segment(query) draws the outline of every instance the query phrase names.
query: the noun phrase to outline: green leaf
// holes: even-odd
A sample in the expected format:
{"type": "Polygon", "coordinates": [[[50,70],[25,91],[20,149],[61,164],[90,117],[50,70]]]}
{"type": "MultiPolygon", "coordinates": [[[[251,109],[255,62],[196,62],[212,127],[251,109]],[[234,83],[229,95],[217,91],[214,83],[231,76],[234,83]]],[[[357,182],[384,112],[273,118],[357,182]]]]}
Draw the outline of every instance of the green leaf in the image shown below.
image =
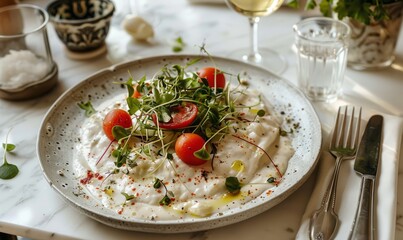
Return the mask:
{"type": "Polygon", "coordinates": [[[265,111],[262,109],[260,109],[259,111],[258,109],[257,116],[262,117],[265,115],[265,111]]]}
{"type": "Polygon", "coordinates": [[[14,144],[6,143],[8,144],[4,143],[2,145],[4,150],[7,152],[9,152],[13,151],[16,147],[14,144]]]}
{"type": "Polygon", "coordinates": [[[220,114],[218,110],[217,106],[211,104],[209,107],[210,107],[208,114],[209,114],[209,117],[213,125],[218,125],[220,121],[220,114]]]}
{"type": "Polygon", "coordinates": [[[129,111],[128,111],[130,115],[131,115],[135,114],[139,109],[140,111],[141,105],[140,101],[136,98],[130,97],[129,96],[126,100],[127,103],[129,108],[129,111]]]}
{"type": "Polygon", "coordinates": [[[154,96],[154,100],[157,104],[161,104],[162,103],[160,93],[158,89],[154,88],[153,91],[154,96]]]}
{"type": "Polygon", "coordinates": [[[293,0],[289,2],[288,1],[287,6],[288,6],[292,8],[298,8],[299,6],[299,4],[297,0],[293,0]]]}
{"type": "Polygon", "coordinates": [[[173,160],[173,154],[172,153],[168,153],[167,156],[168,161],[169,160],[173,160]]]}
{"type": "Polygon", "coordinates": [[[159,204],[164,206],[168,206],[171,202],[171,199],[167,196],[169,195],[165,195],[160,201],[159,204]]]}
{"type": "Polygon", "coordinates": [[[186,45],[181,37],[177,37],[179,38],[176,38],[173,44],[172,49],[173,52],[178,52],[182,51],[185,46],[186,45]]]}
{"type": "Polygon", "coordinates": [[[16,165],[10,164],[5,161],[3,165],[1,166],[0,167],[0,179],[2,179],[6,180],[14,178],[18,173],[19,171],[18,167],[16,165]]]}
{"type": "Polygon", "coordinates": [[[161,99],[162,103],[166,103],[169,102],[174,99],[174,95],[171,93],[165,93],[161,95],[161,99]]]}
{"type": "Polygon", "coordinates": [[[134,195],[130,195],[124,192],[121,192],[121,194],[125,197],[126,201],[129,201],[135,198],[135,196],[134,195]]]}
{"type": "Polygon", "coordinates": [[[131,133],[130,131],[126,129],[121,126],[117,125],[115,125],[112,129],[112,134],[116,140],[119,140],[123,138],[128,137],[131,133]]]}
{"type": "Polygon", "coordinates": [[[132,81],[133,83],[133,78],[131,77],[126,81],[125,86],[126,84],[128,92],[128,96],[132,96],[134,92],[133,84],[132,81]]]}
{"type": "Polygon", "coordinates": [[[270,183],[274,183],[276,179],[273,177],[271,177],[267,179],[267,182],[270,183]]]}
{"type": "Polygon", "coordinates": [[[117,158],[119,156],[120,150],[116,149],[114,150],[113,150],[111,154],[112,156],[113,157],[117,158]]]}
{"type": "Polygon", "coordinates": [[[332,13],[332,1],[330,0],[322,0],[319,5],[320,10],[324,16],[331,17],[332,13]]]}
{"type": "Polygon", "coordinates": [[[93,107],[91,102],[89,101],[85,103],[82,103],[84,102],[78,103],[78,105],[81,109],[85,110],[85,116],[88,117],[95,113],[96,113],[96,111],[93,107]]]}
{"type": "Polygon", "coordinates": [[[315,0],[308,0],[308,2],[306,4],[306,9],[309,10],[316,9],[314,8],[318,5],[317,4],[315,0]]]}
{"type": "Polygon", "coordinates": [[[225,183],[225,185],[228,191],[232,194],[237,194],[239,193],[241,188],[241,184],[238,179],[237,177],[227,177],[225,183]]]}
{"type": "Polygon", "coordinates": [[[154,182],[153,187],[156,189],[160,188],[162,185],[162,183],[160,179],[156,178],[155,178],[154,182]]]}
{"type": "Polygon", "coordinates": [[[112,155],[116,157],[116,159],[115,163],[116,167],[120,167],[127,162],[128,156],[128,154],[131,152],[124,147],[119,146],[118,149],[114,150],[112,153],[112,155]]]}
{"type": "Polygon", "coordinates": [[[210,160],[210,155],[207,150],[204,147],[200,149],[201,150],[196,151],[192,154],[195,154],[193,155],[200,159],[205,160],[210,160]]]}

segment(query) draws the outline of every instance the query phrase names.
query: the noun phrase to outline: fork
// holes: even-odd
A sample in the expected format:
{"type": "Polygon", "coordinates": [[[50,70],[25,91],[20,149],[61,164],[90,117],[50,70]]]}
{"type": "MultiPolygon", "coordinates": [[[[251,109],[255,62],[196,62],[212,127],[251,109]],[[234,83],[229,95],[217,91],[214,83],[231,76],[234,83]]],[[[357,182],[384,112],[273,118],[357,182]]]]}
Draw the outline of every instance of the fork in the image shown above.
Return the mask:
{"type": "Polygon", "coordinates": [[[337,116],[329,149],[329,151],[336,159],[333,174],[326,190],[319,209],[315,211],[310,220],[310,238],[314,240],[319,240],[332,239],[336,229],[338,227],[339,221],[338,217],[334,210],[336,198],[337,184],[340,167],[343,160],[352,159],[354,158],[357,149],[360,129],[361,117],[361,107],[358,112],[358,117],[355,117],[355,107],[352,107],[350,116],[348,119],[348,106],[346,106],[343,113],[340,106],[337,116]]]}

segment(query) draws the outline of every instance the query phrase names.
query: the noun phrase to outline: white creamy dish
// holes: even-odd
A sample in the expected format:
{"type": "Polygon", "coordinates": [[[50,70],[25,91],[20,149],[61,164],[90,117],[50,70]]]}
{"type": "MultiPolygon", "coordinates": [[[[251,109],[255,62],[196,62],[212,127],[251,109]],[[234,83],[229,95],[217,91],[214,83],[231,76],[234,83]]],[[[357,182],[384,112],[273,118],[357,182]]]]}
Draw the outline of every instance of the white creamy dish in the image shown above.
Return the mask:
{"type": "MultiPolygon", "coordinates": [[[[223,92],[224,102],[228,101],[235,112],[225,115],[217,125],[210,128],[216,129],[212,137],[204,131],[206,150],[209,154],[207,160],[200,165],[190,165],[181,160],[175,150],[175,141],[184,132],[199,132],[198,127],[188,127],[176,129],[163,129],[150,117],[144,120],[145,111],[138,110],[131,115],[133,126],[127,129],[129,136],[118,141],[111,141],[103,132],[103,122],[107,114],[113,109],[130,109],[126,101],[128,94],[122,94],[96,107],[96,113],[87,118],[80,130],[80,143],[76,147],[76,155],[74,161],[74,168],[84,190],[91,197],[99,200],[99,204],[128,219],[133,218],[159,220],[206,217],[224,214],[227,210],[238,207],[263,194],[270,194],[276,190],[276,185],[281,184],[282,176],[286,171],[289,160],[294,153],[289,137],[281,130],[282,124],[281,114],[275,113],[269,103],[265,101],[259,92],[240,85],[227,84],[223,92]],[[118,164],[117,157],[119,153],[127,155],[123,164],[118,164]],[[147,125],[149,129],[135,129],[139,124],[147,125]],[[122,152],[123,147],[130,150],[122,152]]],[[[150,87],[148,91],[143,93],[144,98],[138,98],[139,102],[144,102],[147,97],[153,98],[157,91],[162,94],[158,87],[150,87]]],[[[152,80],[145,86],[153,86],[152,80]]],[[[199,108],[198,116],[203,113],[199,108]]]]}

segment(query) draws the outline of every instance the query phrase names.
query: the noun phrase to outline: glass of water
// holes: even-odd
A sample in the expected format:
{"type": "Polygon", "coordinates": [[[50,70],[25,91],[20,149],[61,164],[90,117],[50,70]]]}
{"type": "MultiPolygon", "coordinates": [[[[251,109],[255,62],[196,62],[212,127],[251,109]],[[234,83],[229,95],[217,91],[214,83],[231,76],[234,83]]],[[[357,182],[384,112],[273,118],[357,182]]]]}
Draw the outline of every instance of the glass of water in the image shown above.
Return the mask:
{"type": "Polygon", "coordinates": [[[345,70],[347,61],[348,43],[351,31],[348,25],[338,20],[324,17],[306,18],[294,25],[293,28],[295,35],[295,46],[297,50],[298,70],[298,84],[310,100],[317,101],[332,102],[336,100],[341,93],[345,70]]]}

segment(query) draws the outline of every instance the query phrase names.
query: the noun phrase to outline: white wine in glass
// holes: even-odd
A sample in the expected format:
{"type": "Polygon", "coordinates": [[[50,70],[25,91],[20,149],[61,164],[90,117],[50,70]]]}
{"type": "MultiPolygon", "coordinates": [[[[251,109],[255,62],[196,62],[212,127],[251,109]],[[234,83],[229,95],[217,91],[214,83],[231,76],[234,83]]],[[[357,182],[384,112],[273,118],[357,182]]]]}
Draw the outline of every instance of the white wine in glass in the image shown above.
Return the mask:
{"type": "Polygon", "coordinates": [[[266,68],[270,70],[275,73],[279,74],[283,72],[286,68],[286,62],[279,54],[274,51],[267,49],[258,49],[258,24],[260,20],[260,17],[266,16],[272,13],[278,9],[282,4],[284,0],[226,0],[228,6],[235,11],[249,18],[250,27],[251,31],[250,36],[250,49],[241,49],[236,51],[231,54],[232,57],[241,58],[246,62],[252,63],[266,68]]]}

